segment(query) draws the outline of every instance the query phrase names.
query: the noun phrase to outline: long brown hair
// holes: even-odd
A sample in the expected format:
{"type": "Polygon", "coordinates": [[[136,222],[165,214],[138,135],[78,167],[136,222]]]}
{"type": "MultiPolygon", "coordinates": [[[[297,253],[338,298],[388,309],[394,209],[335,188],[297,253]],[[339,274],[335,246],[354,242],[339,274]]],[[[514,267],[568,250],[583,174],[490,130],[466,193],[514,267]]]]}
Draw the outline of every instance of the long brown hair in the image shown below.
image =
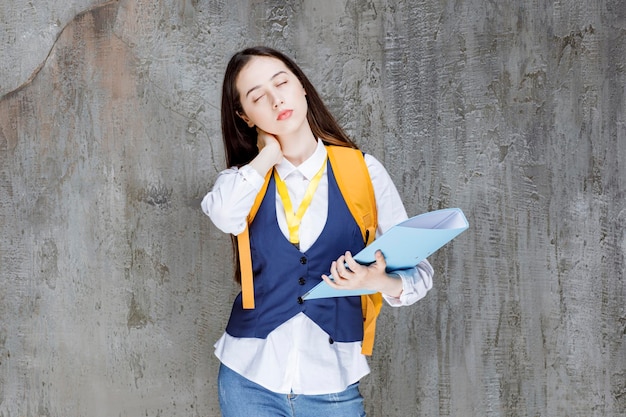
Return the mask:
{"type": "MultiPolygon", "coordinates": [[[[248,126],[237,114],[243,112],[239,94],[236,87],[237,77],[246,64],[255,56],[261,56],[275,58],[283,62],[292,73],[299,79],[306,93],[307,105],[307,119],[314,135],[328,145],[334,145],[357,148],[356,144],[350,139],[329,111],[316,90],[299,66],[290,58],[281,52],[265,46],[257,46],[248,48],[234,54],[227,65],[223,82],[221,104],[221,118],[222,132],[228,167],[236,166],[240,167],[250,162],[258,153],[256,128],[248,126]]],[[[235,267],[235,281],[241,282],[241,274],[236,236],[232,236],[235,267]]]]}
{"type": "Polygon", "coordinates": [[[255,56],[271,57],[282,61],[293,74],[298,78],[305,90],[308,108],[307,113],[307,119],[314,135],[327,144],[357,148],[356,144],[350,139],[332,115],[309,80],[300,68],[292,59],[280,52],[271,48],[262,46],[257,46],[242,50],[231,57],[226,69],[222,88],[221,113],[222,132],[228,167],[246,165],[258,154],[256,128],[248,126],[237,114],[243,112],[239,94],[236,87],[236,80],[243,67],[255,56]]]}

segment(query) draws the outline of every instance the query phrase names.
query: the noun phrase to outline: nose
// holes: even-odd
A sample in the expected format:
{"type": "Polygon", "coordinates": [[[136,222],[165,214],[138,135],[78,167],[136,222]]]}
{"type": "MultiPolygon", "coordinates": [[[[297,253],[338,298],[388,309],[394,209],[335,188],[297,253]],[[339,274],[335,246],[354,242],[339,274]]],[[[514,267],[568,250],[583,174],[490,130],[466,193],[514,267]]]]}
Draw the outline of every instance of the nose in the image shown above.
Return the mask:
{"type": "Polygon", "coordinates": [[[272,95],[273,108],[276,109],[281,105],[284,104],[284,100],[281,95],[274,93],[272,95]]]}

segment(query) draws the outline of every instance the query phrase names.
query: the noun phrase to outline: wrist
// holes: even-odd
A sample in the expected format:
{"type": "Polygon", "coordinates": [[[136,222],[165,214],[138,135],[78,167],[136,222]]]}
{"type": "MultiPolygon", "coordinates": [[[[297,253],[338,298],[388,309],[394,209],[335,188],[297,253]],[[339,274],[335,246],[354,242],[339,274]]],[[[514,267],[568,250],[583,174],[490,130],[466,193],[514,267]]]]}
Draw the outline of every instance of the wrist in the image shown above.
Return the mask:
{"type": "Polygon", "coordinates": [[[394,274],[385,274],[384,286],[379,291],[387,296],[395,298],[400,298],[403,292],[403,281],[398,275],[394,274]]]}
{"type": "Polygon", "coordinates": [[[256,170],[260,175],[264,177],[271,168],[275,165],[279,163],[282,158],[282,154],[280,152],[280,148],[278,148],[278,151],[269,146],[266,146],[261,149],[256,157],[250,162],[250,166],[256,170]]]}

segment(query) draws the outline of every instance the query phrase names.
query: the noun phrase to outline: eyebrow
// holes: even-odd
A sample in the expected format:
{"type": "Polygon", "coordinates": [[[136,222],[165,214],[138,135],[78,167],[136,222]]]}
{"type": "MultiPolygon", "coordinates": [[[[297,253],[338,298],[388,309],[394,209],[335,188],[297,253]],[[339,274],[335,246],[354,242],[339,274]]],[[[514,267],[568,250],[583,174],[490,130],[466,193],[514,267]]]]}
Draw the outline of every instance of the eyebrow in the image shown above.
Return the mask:
{"type": "MultiPolygon", "coordinates": [[[[282,70],[274,74],[270,79],[270,81],[277,77],[278,75],[282,74],[286,74],[287,72],[283,70],[282,70]]],[[[248,90],[246,94],[246,97],[253,91],[261,87],[259,86],[261,85],[257,85],[248,90]]]]}

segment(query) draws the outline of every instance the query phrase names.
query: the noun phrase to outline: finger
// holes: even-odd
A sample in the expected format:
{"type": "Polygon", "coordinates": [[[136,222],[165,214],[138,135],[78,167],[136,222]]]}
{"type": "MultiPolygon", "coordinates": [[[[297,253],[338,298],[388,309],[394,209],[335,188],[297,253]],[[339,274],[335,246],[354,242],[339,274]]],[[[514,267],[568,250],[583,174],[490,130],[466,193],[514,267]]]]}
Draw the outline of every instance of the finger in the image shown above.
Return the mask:
{"type": "Polygon", "coordinates": [[[335,289],[339,289],[340,287],[337,283],[328,276],[324,274],[322,276],[323,281],[325,281],[330,287],[335,289]]]}
{"type": "Polygon", "coordinates": [[[262,135],[262,131],[258,128],[257,129],[257,139],[256,144],[257,148],[259,151],[262,150],[265,145],[265,141],[262,135]]]}
{"type": "Polygon", "coordinates": [[[265,141],[266,139],[267,133],[263,131],[257,127],[256,132],[257,130],[257,142],[262,145],[265,141]]]}
{"type": "Polygon", "coordinates": [[[348,266],[349,270],[354,273],[355,273],[359,270],[358,269],[362,267],[352,256],[349,250],[345,254],[345,262],[348,266]]]}
{"type": "Polygon", "coordinates": [[[341,276],[341,274],[337,268],[337,264],[338,266],[340,264],[336,261],[333,261],[330,265],[330,276],[327,276],[329,281],[333,283],[334,283],[335,286],[339,286],[341,284],[341,280],[344,280],[341,276]]]}
{"type": "Polygon", "coordinates": [[[342,255],[336,262],[336,269],[338,273],[339,278],[346,279],[348,278],[351,271],[347,269],[345,265],[346,261],[345,256],[342,255]]]}
{"type": "Polygon", "coordinates": [[[257,127],[256,129],[257,133],[257,139],[262,142],[265,142],[271,135],[267,132],[257,127]]]}
{"type": "Polygon", "coordinates": [[[375,260],[377,267],[382,268],[386,268],[386,260],[384,255],[381,250],[377,250],[375,253],[375,260]]]}
{"type": "MultiPolygon", "coordinates": [[[[331,263],[330,274],[336,282],[337,279],[340,275],[338,269],[337,271],[337,261],[334,261],[331,263]]],[[[332,281],[334,281],[330,279],[330,277],[327,278],[332,281]]]]}

